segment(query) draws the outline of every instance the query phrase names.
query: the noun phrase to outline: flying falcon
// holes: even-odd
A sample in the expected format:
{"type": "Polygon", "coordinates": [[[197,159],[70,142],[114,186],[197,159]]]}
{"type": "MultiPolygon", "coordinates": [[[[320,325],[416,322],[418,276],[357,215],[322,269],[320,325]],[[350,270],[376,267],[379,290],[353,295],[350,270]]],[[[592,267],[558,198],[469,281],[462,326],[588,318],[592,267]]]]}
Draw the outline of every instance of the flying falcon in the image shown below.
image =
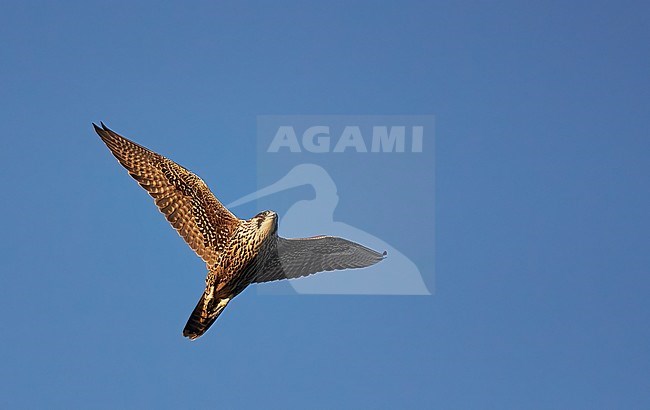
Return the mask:
{"type": "Polygon", "coordinates": [[[117,134],[101,123],[101,128],[93,124],[95,130],[116,158],[129,173],[153,198],[156,205],[177,232],[206,264],[208,270],[205,290],[183,330],[183,335],[193,340],[204,334],[232,299],[244,290],[249,284],[301,277],[319,272],[371,266],[382,260],[387,252],[382,254],[356,243],[338,237],[320,236],[308,238],[288,239],[277,236],[278,216],[274,211],[264,211],[247,220],[238,219],[216,198],[201,178],[171,160],[117,134]]]}

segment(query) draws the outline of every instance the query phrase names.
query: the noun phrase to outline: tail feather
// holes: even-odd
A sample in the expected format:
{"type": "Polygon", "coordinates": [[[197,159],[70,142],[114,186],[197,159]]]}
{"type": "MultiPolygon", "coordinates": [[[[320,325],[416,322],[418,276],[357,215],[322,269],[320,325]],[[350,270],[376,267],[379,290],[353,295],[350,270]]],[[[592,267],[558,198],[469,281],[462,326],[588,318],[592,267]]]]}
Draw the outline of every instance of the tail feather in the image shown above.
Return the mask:
{"type": "Polygon", "coordinates": [[[231,299],[229,298],[207,297],[205,293],[204,293],[192,313],[187,322],[183,331],[183,336],[187,337],[193,341],[205,333],[216,320],[227,305],[231,299]]]}

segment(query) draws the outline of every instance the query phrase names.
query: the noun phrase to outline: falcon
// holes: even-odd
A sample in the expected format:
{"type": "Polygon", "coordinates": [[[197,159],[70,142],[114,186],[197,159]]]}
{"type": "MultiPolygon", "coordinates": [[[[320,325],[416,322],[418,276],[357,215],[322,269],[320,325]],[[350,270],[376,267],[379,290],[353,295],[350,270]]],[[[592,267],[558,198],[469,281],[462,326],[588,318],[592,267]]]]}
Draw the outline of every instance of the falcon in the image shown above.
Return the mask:
{"type": "Polygon", "coordinates": [[[192,340],[197,339],[207,331],[234,297],[243,291],[249,284],[304,277],[318,272],[368,267],[381,261],[386,255],[345,239],[329,236],[289,239],[278,236],[278,215],[273,211],[264,211],[247,220],[237,218],[216,198],[202,179],[187,169],[167,158],[144,147],[112,131],[102,123],[100,127],[93,123],[96,132],[119,162],[152,198],[160,211],[195,253],[206,263],[207,273],[205,290],[188,320],[182,334],[192,340]]]}

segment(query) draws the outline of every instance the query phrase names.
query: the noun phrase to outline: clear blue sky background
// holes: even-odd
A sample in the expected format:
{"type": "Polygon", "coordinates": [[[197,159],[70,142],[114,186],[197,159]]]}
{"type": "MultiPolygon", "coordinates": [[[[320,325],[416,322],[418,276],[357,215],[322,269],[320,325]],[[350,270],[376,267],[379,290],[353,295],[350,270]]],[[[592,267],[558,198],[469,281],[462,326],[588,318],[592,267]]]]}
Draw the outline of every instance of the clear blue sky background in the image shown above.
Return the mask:
{"type": "Polygon", "coordinates": [[[0,311],[0,407],[252,407],[629,408],[650,408],[650,259],[649,10],[647,2],[450,2],[333,2],[308,5],[298,2],[203,2],[177,3],[4,2],[0,8],[0,100],[2,213],[0,311]],[[207,336],[192,344],[179,334],[202,289],[204,264],[191,253],[91,131],[90,121],[101,121],[170,156],[201,174],[225,201],[237,199],[257,186],[254,153],[257,114],[435,114],[436,123],[435,295],[426,297],[262,296],[251,290],[239,296],[207,336]]]}

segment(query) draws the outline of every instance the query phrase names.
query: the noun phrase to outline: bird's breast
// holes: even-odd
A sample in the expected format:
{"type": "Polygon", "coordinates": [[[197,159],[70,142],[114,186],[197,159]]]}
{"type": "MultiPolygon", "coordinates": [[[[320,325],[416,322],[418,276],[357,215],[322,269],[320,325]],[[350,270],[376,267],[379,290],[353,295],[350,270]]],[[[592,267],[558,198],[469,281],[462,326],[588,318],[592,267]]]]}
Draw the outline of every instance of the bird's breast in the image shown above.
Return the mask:
{"type": "Polygon", "coordinates": [[[270,230],[264,229],[264,225],[258,228],[255,224],[247,223],[243,223],[235,232],[231,238],[228,245],[224,250],[218,263],[224,274],[221,278],[229,283],[228,287],[243,288],[253,281],[257,271],[262,267],[269,256],[273,247],[275,234],[270,230]]]}

